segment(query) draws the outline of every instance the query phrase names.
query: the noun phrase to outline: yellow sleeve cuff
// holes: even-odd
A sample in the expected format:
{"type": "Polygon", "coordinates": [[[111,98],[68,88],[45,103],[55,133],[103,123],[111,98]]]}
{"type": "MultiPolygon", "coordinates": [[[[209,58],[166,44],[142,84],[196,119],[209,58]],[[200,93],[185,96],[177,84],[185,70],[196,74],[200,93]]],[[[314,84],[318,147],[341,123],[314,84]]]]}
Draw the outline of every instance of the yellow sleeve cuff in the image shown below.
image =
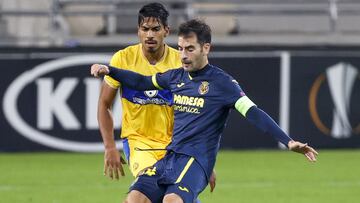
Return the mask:
{"type": "Polygon", "coordinates": [[[107,75],[104,76],[104,82],[105,80],[106,84],[115,89],[118,89],[120,87],[120,83],[118,81],[107,75]]]}
{"type": "Polygon", "coordinates": [[[245,117],[247,112],[252,106],[257,106],[246,96],[242,96],[244,97],[239,98],[235,104],[235,108],[245,117]]]}

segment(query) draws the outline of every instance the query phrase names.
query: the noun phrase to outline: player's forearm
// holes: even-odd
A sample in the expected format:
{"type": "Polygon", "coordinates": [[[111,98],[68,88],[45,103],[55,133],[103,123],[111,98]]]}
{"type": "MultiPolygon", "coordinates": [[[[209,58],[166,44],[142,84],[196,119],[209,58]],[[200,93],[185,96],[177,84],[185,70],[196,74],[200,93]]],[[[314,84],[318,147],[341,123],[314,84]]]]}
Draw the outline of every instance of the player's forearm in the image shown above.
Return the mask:
{"type": "Polygon", "coordinates": [[[104,145],[106,149],[115,148],[116,148],[116,146],[113,133],[114,131],[112,114],[110,110],[110,109],[105,106],[101,105],[99,105],[98,110],[98,122],[100,130],[104,145]]]}
{"type": "Polygon", "coordinates": [[[110,71],[108,75],[118,81],[123,85],[136,90],[151,90],[158,89],[153,85],[151,76],[146,76],[130,71],[120,69],[109,66],[109,71],[110,71]]]}
{"type": "Polygon", "coordinates": [[[273,137],[286,146],[288,146],[289,141],[293,140],[276,124],[276,123],[269,115],[260,109],[255,106],[253,106],[247,111],[246,116],[247,120],[248,120],[258,128],[264,132],[264,133],[272,135],[273,137]]]}

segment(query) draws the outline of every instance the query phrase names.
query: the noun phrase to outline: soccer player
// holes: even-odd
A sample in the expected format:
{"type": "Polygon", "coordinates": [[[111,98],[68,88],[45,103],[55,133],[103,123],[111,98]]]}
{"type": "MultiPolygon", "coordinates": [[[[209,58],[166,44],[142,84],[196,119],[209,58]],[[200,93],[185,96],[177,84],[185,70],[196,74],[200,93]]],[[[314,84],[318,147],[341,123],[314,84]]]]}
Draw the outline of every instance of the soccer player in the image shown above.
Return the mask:
{"type": "Polygon", "coordinates": [[[174,96],[174,130],[171,144],[167,148],[166,156],[144,172],[131,187],[126,201],[140,203],[158,202],[173,203],[182,202],[191,203],[206,186],[215,163],[221,137],[230,109],[235,109],[249,121],[265,133],[269,134],[293,151],[304,154],[309,161],[316,161],[317,152],[306,144],[293,140],[285,133],[279,127],[266,113],[259,108],[248,98],[235,79],[219,68],[208,63],[208,55],[211,45],[211,28],[203,22],[198,20],[190,20],[179,27],[178,47],[181,55],[182,69],[174,69],[151,76],[144,76],[128,71],[116,69],[104,65],[94,64],[91,68],[91,74],[98,77],[106,73],[126,86],[140,90],[155,89],[153,88],[170,90],[174,96]]]}
{"type": "MultiPolygon", "coordinates": [[[[105,76],[101,89],[98,106],[98,120],[103,141],[105,146],[104,165],[104,174],[112,178],[118,179],[120,175],[124,176],[122,163],[125,163],[116,148],[113,133],[113,123],[112,116],[110,111],[118,89],[120,88],[122,97],[121,101],[123,110],[121,136],[123,139],[124,153],[129,164],[130,171],[135,177],[144,169],[151,166],[165,155],[166,151],[162,150],[168,145],[171,140],[173,128],[173,110],[170,105],[172,98],[171,92],[167,90],[140,91],[124,86],[120,83],[109,76],[105,76]]],[[[181,67],[181,62],[178,51],[165,44],[164,39],[169,33],[168,19],[169,13],[163,5],[159,3],[150,3],[145,5],[139,10],[138,17],[138,35],[140,43],[126,48],[115,53],[111,60],[110,65],[125,70],[130,70],[145,75],[152,75],[159,72],[165,72],[171,67],[181,67]]],[[[211,180],[210,187],[211,191],[214,190],[216,177],[214,172],[211,180]]]]}
{"type": "MultiPolygon", "coordinates": [[[[173,127],[173,111],[169,104],[172,96],[168,90],[140,91],[124,86],[120,83],[109,76],[105,76],[101,89],[98,106],[98,120],[103,141],[105,146],[104,167],[104,174],[112,178],[118,179],[120,174],[124,177],[124,173],[118,150],[116,148],[113,133],[113,122],[110,109],[111,109],[117,90],[120,88],[122,98],[121,101],[123,110],[121,136],[123,140],[123,148],[131,173],[136,177],[140,171],[147,167],[152,165],[158,160],[164,156],[165,152],[164,150],[151,151],[150,149],[164,148],[170,143],[173,127]]],[[[138,16],[138,35],[140,43],[126,48],[115,53],[112,58],[109,65],[126,70],[131,70],[144,75],[152,75],[159,72],[163,72],[169,69],[169,67],[181,67],[181,61],[177,51],[165,44],[164,39],[169,33],[169,28],[167,20],[169,13],[162,4],[156,3],[152,3],[143,6],[139,11],[138,16]]]]}

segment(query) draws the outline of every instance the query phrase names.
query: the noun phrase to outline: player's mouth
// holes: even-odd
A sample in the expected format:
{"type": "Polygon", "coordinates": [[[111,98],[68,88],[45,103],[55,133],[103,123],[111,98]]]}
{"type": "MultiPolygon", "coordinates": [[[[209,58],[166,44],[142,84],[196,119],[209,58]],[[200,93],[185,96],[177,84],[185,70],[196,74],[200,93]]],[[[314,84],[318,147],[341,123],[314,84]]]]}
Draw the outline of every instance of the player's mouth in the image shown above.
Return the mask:
{"type": "Polygon", "coordinates": [[[144,42],[146,43],[145,44],[149,46],[154,46],[158,43],[156,41],[148,40],[144,42]]]}
{"type": "Polygon", "coordinates": [[[192,62],[190,61],[182,61],[182,63],[184,67],[188,67],[191,66],[192,62]]]}

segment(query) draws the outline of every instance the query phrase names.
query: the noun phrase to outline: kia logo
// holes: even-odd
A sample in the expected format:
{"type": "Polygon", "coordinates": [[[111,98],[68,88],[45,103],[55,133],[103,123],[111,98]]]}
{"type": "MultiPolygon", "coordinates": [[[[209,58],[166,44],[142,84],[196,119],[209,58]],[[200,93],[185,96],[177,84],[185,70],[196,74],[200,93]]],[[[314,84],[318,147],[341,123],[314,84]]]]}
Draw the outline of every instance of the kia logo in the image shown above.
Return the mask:
{"type": "MultiPolygon", "coordinates": [[[[51,78],[40,78],[44,75],[61,69],[72,68],[82,65],[89,65],[95,63],[102,63],[107,64],[110,60],[112,56],[97,54],[89,54],[62,58],[43,63],[30,70],[23,73],[16,78],[9,86],[5,93],[3,103],[3,110],[6,118],[12,127],[23,136],[37,143],[53,148],[61,150],[83,152],[96,152],[103,151],[104,147],[102,142],[92,142],[76,141],[53,136],[43,131],[53,129],[55,116],[64,130],[79,130],[83,127],[81,123],[68,105],[67,100],[76,87],[80,82],[80,78],[72,77],[62,78],[56,88],[54,86],[54,80],[51,78]],[[37,95],[33,95],[37,100],[37,126],[35,127],[29,124],[21,115],[18,108],[18,99],[22,92],[29,84],[36,84],[37,88],[37,95]]],[[[93,78],[85,78],[83,81],[86,87],[85,95],[86,103],[84,107],[86,113],[84,127],[89,130],[98,129],[97,125],[96,116],[97,99],[99,92],[100,80],[93,78]]],[[[116,141],[117,146],[122,147],[121,141],[116,141]]],[[[114,105],[115,108],[120,108],[120,105],[114,105]]]]}

